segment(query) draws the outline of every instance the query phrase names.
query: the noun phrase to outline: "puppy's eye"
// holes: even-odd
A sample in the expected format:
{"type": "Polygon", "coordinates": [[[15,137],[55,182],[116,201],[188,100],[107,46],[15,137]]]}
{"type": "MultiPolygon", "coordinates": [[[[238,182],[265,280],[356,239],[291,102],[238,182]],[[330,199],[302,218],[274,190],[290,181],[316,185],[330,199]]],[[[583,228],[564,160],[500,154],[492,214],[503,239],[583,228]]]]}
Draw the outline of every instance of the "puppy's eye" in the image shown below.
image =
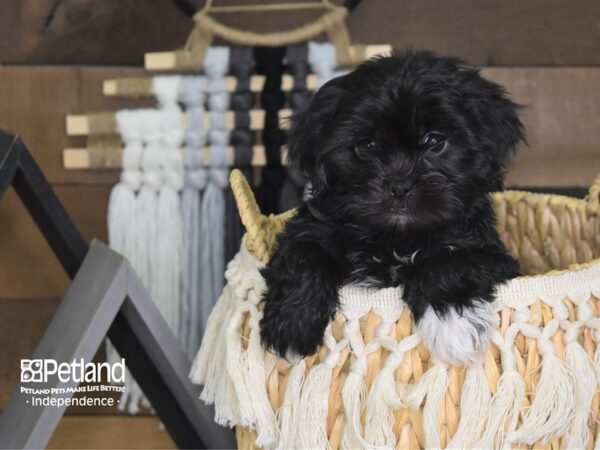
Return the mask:
{"type": "Polygon", "coordinates": [[[365,157],[375,149],[377,145],[375,141],[374,140],[370,141],[361,142],[355,145],[354,149],[356,154],[360,157],[365,157]]]}
{"type": "Polygon", "coordinates": [[[438,132],[429,132],[422,138],[421,145],[427,150],[434,153],[441,153],[446,149],[448,141],[446,136],[438,132]]]}

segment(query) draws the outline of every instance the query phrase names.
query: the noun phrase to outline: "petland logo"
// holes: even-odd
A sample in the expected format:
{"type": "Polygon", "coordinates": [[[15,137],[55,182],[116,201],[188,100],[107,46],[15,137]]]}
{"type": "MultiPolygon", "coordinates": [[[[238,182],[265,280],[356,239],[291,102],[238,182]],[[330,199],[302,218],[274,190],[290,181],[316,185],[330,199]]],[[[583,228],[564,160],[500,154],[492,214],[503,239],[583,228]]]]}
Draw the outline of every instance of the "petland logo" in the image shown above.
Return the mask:
{"type": "Polygon", "coordinates": [[[111,364],[107,362],[101,363],[84,362],[83,357],[78,361],[75,360],[70,363],[65,362],[59,363],[53,359],[21,359],[21,383],[47,382],[49,377],[56,375],[60,382],[65,382],[73,381],[79,383],[83,382],[96,383],[106,382],[111,383],[125,383],[125,360],[122,358],[120,362],[111,364]]]}

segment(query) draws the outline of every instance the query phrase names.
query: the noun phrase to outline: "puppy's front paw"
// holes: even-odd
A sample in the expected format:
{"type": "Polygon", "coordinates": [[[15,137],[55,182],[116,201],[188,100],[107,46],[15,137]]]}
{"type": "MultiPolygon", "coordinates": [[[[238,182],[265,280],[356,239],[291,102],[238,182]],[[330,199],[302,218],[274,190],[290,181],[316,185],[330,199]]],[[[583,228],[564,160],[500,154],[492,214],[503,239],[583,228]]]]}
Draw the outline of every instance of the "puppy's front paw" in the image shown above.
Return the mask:
{"type": "Polygon", "coordinates": [[[286,307],[284,302],[265,302],[264,314],[260,324],[262,343],[269,349],[274,351],[281,357],[291,361],[314,354],[322,343],[325,330],[329,320],[329,316],[318,311],[311,312],[307,309],[299,308],[295,310],[286,307]]]}
{"type": "Polygon", "coordinates": [[[475,301],[472,307],[463,307],[461,314],[453,307],[449,307],[446,313],[437,313],[430,305],[417,325],[424,343],[435,358],[448,364],[459,366],[470,365],[478,362],[482,362],[489,345],[492,330],[497,326],[498,318],[490,303],[475,301]]]}

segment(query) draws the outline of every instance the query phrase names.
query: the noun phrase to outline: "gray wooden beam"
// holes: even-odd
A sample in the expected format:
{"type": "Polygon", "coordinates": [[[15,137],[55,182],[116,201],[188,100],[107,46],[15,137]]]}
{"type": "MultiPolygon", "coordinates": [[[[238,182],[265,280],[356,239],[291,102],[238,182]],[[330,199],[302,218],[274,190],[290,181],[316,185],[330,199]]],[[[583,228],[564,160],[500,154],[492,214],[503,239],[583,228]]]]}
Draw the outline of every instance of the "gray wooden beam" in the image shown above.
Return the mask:
{"type": "MultiPolygon", "coordinates": [[[[94,240],[80,268],[31,359],[55,359],[58,363],[82,359],[85,363],[90,362],[107,334],[118,344],[116,349],[128,355],[138,354],[137,368],[142,360],[149,361],[148,374],[141,385],[149,399],[160,398],[161,402],[154,406],[167,428],[175,422],[192,430],[196,438],[178,445],[182,447],[235,448],[234,435],[213,422],[213,409],[198,401],[199,388],[191,383],[188,378],[190,363],[170,329],[129,264],[123,257],[99,242],[94,240]]],[[[28,403],[29,395],[21,393],[21,387],[48,388],[62,388],[77,387],[77,382],[60,382],[57,376],[51,376],[46,383],[19,383],[0,417],[0,448],[42,448],[47,444],[66,407],[34,406],[28,403]]],[[[60,395],[65,399],[72,395],[60,395]]]]}

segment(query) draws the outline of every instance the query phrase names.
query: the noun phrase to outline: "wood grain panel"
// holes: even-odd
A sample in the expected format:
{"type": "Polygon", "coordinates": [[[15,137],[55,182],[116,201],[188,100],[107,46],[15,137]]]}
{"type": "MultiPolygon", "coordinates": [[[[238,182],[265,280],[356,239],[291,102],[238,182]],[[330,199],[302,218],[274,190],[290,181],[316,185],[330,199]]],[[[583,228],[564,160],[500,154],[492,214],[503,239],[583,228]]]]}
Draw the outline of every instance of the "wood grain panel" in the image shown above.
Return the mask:
{"type": "Polygon", "coordinates": [[[107,78],[122,76],[140,76],[142,69],[101,67],[93,68],[67,67],[36,67],[0,67],[0,127],[20,135],[33,154],[49,181],[57,183],[65,182],[112,183],[116,178],[115,173],[99,172],[91,174],[74,171],[66,172],[62,167],[62,149],[66,147],[85,146],[85,139],[67,138],[65,130],[65,115],[71,113],[116,110],[126,107],[139,107],[153,104],[148,100],[119,99],[102,96],[102,81],[107,78]]]}
{"type": "Polygon", "coordinates": [[[525,107],[521,113],[526,129],[528,146],[521,146],[507,178],[507,185],[513,186],[544,187],[587,187],[600,172],[600,146],[598,142],[598,133],[600,129],[600,68],[555,68],[551,69],[535,68],[488,68],[483,70],[484,75],[506,87],[514,99],[525,107]]]}
{"type": "MultiPolygon", "coordinates": [[[[13,190],[9,189],[0,202],[0,285],[0,298],[62,298],[68,284],[68,278],[38,229],[13,190]]],[[[55,192],[87,242],[96,237],[106,242],[106,209],[110,189],[109,185],[90,185],[86,186],[55,186],[55,192]]]]}
{"type": "MultiPolygon", "coordinates": [[[[390,43],[396,48],[425,48],[464,58],[475,65],[600,65],[600,2],[593,0],[456,0],[450,1],[428,0],[364,0],[349,17],[349,27],[353,41],[365,43],[390,43]]],[[[171,0],[105,0],[101,2],[90,0],[3,0],[0,22],[0,63],[52,63],[125,64],[142,65],[144,52],[172,50],[183,45],[191,27],[191,20],[178,10],[171,0]]],[[[315,17],[316,12],[292,12],[232,14],[222,18],[225,23],[241,28],[267,32],[288,29],[305,23],[315,17]]],[[[241,4],[241,0],[217,0],[216,5],[241,4]]],[[[269,3],[273,0],[253,0],[252,3],[269,3]]],[[[194,0],[195,5],[202,6],[203,0],[194,0]]]]}
{"type": "Polygon", "coordinates": [[[48,445],[48,449],[119,449],[123,448],[140,449],[176,449],[175,445],[165,430],[161,429],[158,419],[154,417],[108,417],[86,416],[65,416],[60,422],[48,445]]]}

